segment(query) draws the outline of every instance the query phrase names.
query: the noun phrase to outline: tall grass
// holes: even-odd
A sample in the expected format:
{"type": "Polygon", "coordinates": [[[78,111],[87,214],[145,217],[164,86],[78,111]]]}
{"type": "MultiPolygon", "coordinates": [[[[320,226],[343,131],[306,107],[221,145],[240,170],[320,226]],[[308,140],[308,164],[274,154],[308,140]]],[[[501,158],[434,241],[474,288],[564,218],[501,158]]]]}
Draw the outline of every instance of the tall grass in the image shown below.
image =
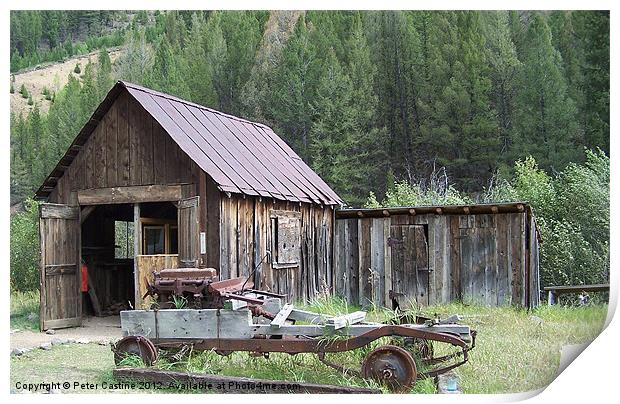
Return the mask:
{"type": "Polygon", "coordinates": [[[10,323],[11,329],[30,330],[38,330],[39,322],[39,290],[23,292],[12,291],[10,297],[10,323]]]}
{"type": "MultiPolygon", "coordinates": [[[[607,311],[607,305],[595,305],[583,307],[542,306],[530,312],[513,307],[485,307],[455,303],[447,305],[430,306],[422,309],[423,313],[431,316],[438,315],[444,317],[457,313],[463,317],[462,323],[467,324],[478,331],[477,346],[470,354],[470,361],[456,370],[462,389],[467,393],[502,393],[526,391],[544,387],[554,379],[559,365],[560,350],[563,345],[581,343],[593,340],[600,332],[604,323],[607,311]]],[[[183,371],[215,373],[224,375],[365,387],[379,387],[374,383],[328,368],[312,354],[296,354],[272,353],[269,358],[253,357],[244,352],[236,352],[224,357],[212,351],[202,352],[192,351],[180,358],[165,358],[159,361],[158,367],[183,371]]],[[[380,345],[391,343],[390,338],[385,337],[357,350],[327,355],[328,360],[349,368],[359,370],[361,362],[368,352],[380,345]]],[[[341,299],[322,297],[298,307],[324,314],[338,315],[358,310],[341,299]]],[[[435,387],[432,379],[418,380],[411,393],[435,393],[435,387]]],[[[386,309],[376,308],[367,315],[368,321],[380,321],[390,318],[394,313],[386,309]]],[[[454,349],[444,344],[435,344],[436,356],[454,349]]],[[[423,364],[417,363],[419,373],[424,370],[423,364]]]]}
{"type": "MultiPolygon", "coordinates": [[[[487,307],[454,303],[421,308],[422,312],[430,316],[438,315],[443,318],[453,314],[461,314],[463,323],[478,331],[477,346],[470,353],[470,361],[456,370],[461,387],[465,393],[500,393],[519,392],[537,389],[548,385],[555,377],[559,365],[560,351],[563,345],[584,343],[594,340],[602,330],[607,314],[607,305],[598,304],[581,307],[569,306],[541,306],[529,312],[515,307],[487,307]]],[[[330,384],[363,387],[378,387],[375,383],[326,367],[314,354],[300,354],[272,353],[268,358],[252,356],[245,352],[234,352],[227,356],[221,356],[212,351],[198,351],[189,349],[184,352],[169,352],[161,357],[155,366],[162,369],[267,379],[330,384]]],[[[11,328],[36,329],[38,322],[38,292],[17,293],[13,292],[11,296],[11,328]],[[35,321],[26,319],[30,313],[35,313],[35,321]]],[[[357,350],[327,355],[328,360],[349,368],[358,370],[365,355],[377,346],[391,342],[390,337],[385,337],[357,350]]],[[[355,311],[358,307],[347,305],[344,300],[323,297],[297,307],[325,314],[342,314],[355,311]]],[[[381,321],[390,318],[395,313],[386,309],[376,308],[367,314],[368,321],[381,321]]],[[[419,380],[411,391],[414,393],[435,393],[435,387],[431,379],[419,380]]],[[[443,344],[435,344],[435,354],[440,355],[453,349],[443,344]]],[[[105,348],[105,353],[112,361],[112,354],[105,348]]],[[[419,371],[423,371],[423,364],[417,363],[419,371]]]]}

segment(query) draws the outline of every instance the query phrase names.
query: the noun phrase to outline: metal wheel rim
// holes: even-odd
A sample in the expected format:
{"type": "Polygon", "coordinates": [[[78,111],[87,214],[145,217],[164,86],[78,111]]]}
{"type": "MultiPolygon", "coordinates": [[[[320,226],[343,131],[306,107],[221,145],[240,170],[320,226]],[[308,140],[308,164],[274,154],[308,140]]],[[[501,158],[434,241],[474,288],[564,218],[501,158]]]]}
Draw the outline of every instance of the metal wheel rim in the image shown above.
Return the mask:
{"type": "Polygon", "coordinates": [[[127,336],[122,339],[116,344],[114,352],[114,357],[116,365],[119,365],[123,359],[132,354],[139,356],[146,365],[151,366],[158,358],[157,349],[149,339],[141,336],[127,336]]]}
{"type": "Polygon", "coordinates": [[[364,378],[374,380],[383,385],[387,386],[390,391],[400,393],[406,392],[412,387],[416,380],[417,376],[417,371],[414,360],[408,351],[400,347],[392,345],[386,345],[377,348],[367,355],[362,365],[362,374],[364,378]]]}

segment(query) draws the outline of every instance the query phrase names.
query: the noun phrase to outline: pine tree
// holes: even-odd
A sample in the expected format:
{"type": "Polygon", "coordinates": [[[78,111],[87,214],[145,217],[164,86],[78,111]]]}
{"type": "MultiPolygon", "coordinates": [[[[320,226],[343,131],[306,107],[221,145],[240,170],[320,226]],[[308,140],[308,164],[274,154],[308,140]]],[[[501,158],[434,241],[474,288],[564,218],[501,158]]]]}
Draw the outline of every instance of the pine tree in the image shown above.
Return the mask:
{"type": "Polygon", "coordinates": [[[503,164],[509,164],[508,159],[510,155],[512,135],[515,119],[515,108],[518,85],[517,81],[519,72],[522,67],[517,55],[517,51],[510,32],[509,15],[507,11],[486,12],[486,33],[488,53],[488,58],[490,66],[490,78],[492,82],[492,89],[490,93],[490,101],[497,114],[500,145],[499,156],[503,164]]]}
{"type": "Polygon", "coordinates": [[[184,77],[190,91],[190,96],[191,100],[199,104],[207,106],[218,107],[217,95],[213,86],[213,66],[207,62],[207,58],[205,49],[203,45],[203,36],[205,35],[206,23],[203,15],[194,13],[191,18],[191,29],[186,48],[184,50],[184,56],[186,60],[186,70],[184,77]]]}
{"type": "Polygon", "coordinates": [[[125,52],[115,63],[115,75],[118,79],[127,81],[138,84],[146,84],[148,74],[151,71],[154,59],[152,50],[146,41],[146,34],[143,26],[136,31],[130,31],[127,35],[127,44],[125,52]]]}
{"type": "Polygon", "coordinates": [[[580,38],[584,51],[584,63],[582,67],[583,83],[583,98],[579,104],[582,108],[585,144],[590,148],[599,147],[608,154],[610,138],[610,111],[609,107],[610,73],[610,38],[609,11],[582,11],[573,13],[575,22],[575,36],[580,38]]]}
{"type": "Polygon", "coordinates": [[[157,90],[183,98],[189,98],[189,90],[183,79],[182,73],[184,70],[181,59],[176,58],[171,45],[168,40],[167,36],[164,35],[160,40],[156,49],[153,67],[148,78],[148,85],[157,90]]]}
{"type": "Polygon", "coordinates": [[[520,79],[520,92],[515,135],[513,140],[515,159],[531,154],[543,169],[562,170],[569,161],[579,161],[581,153],[575,142],[578,140],[576,119],[575,118],[576,110],[573,100],[568,96],[566,82],[562,72],[562,62],[560,54],[553,46],[551,40],[551,33],[544,16],[537,12],[533,17],[526,33],[526,40],[529,45],[524,51],[523,56],[524,65],[520,79]]]}
{"type": "Polygon", "coordinates": [[[221,12],[215,11],[209,17],[206,24],[205,31],[203,35],[203,46],[205,50],[205,62],[209,67],[212,77],[211,84],[216,94],[210,94],[212,101],[212,105],[223,110],[223,105],[221,100],[225,95],[227,90],[225,85],[226,69],[227,46],[221,26],[221,12]]]}
{"type": "Polygon", "coordinates": [[[265,110],[269,104],[271,89],[274,85],[276,68],[279,64],[283,50],[288,42],[289,34],[293,31],[299,16],[306,12],[300,11],[271,11],[269,15],[269,19],[266,23],[262,41],[255,58],[250,77],[243,87],[241,96],[242,110],[242,115],[255,120],[266,121],[265,110]]]}
{"type": "Polygon", "coordinates": [[[312,115],[311,106],[315,96],[320,66],[314,45],[311,41],[305,19],[302,15],[297,22],[294,33],[284,50],[275,75],[274,85],[271,95],[271,100],[268,106],[267,115],[268,119],[274,122],[282,135],[302,157],[307,160],[310,156],[309,151],[310,142],[309,135],[312,124],[312,115]]]}
{"type": "Polygon", "coordinates": [[[97,84],[97,73],[95,70],[95,66],[93,62],[89,61],[84,70],[84,74],[82,79],[81,100],[79,105],[82,109],[82,116],[90,116],[95,110],[101,101],[97,84]]]}
{"type": "Polygon", "coordinates": [[[383,174],[387,168],[387,157],[381,147],[381,141],[385,136],[385,131],[377,128],[378,102],[374,87],[377,74],[377,69],[371,59],[371,51],[365,34],[366,30],[364,26],[361,13],[357,12],[354,18],[351,34],[346,43],[346,47],[349,51],[347,57],[349,61],[347,66],[351,82],[351,114],[353,143],[351,150],[352,157],[356,160],[354,164],[358,171],[365,174],[355,181],[351,180],[349,197],[344,199],[353,206],[361,206],[370,191],[383,188],[383,174]]]}
{"type": "Polygon", "coordinates": [[[337,59],[334,51],[330,49],[323,65],[323,72],[317,86],[316,96],[311,105],[314,121],[311,126],[308,136],[310,140],[309,155],[309,161],[311,165],[345,200],[350,201],[356,197],[353,191],[354,184],[364,178],[363,169],[355,164],[358,160],[354,154],[356,139],[354,116],[352,107],[354,102],[352,82],[344,72],[337,59]]]}
{"type": "Polygon", "coordinates": [[[379,127],[385,127],[387,132],[386,141],[384,147],[385,152],[390,158],[390,166],[398,177],[410,176],[415,170],[415,145],[420,135],[421,122],[417,107],[417,96],[421,93],[417,87],[420,83],[415,75],[417,72],[413,70],[413,55],[420,55],[419,40],[415,27],[410,24],[405,13],[398,11],[386,11],[369,14],[369,41],[373,47],[374,62],[378,67],[377,83],[379,127]]]}
{"type": "Polygon", "coordinates": [[[255,55],[261,40],[262,27],[254,11],[228,11],[222,13],[220,22],[223,36],[226,44],[226,50],[225,65],[219,76],[221,83],[218,90],[218,94],[220,106],[224,111],[234,114],[238,114],[242,107],[242,103],[240,99],[241,90],[250,77],[250,73],[255,59],[255,55]]]}
{"type": "Polygon", "coordinates": [[[102,48],[99,53],[98,57],[96,78],[97,86],[97,94],[100,101],[104,98],[108,91],[110,90],[114,83],[112,76],[112,66],[110,58],[108,53],[106,49],[102,48]]]}

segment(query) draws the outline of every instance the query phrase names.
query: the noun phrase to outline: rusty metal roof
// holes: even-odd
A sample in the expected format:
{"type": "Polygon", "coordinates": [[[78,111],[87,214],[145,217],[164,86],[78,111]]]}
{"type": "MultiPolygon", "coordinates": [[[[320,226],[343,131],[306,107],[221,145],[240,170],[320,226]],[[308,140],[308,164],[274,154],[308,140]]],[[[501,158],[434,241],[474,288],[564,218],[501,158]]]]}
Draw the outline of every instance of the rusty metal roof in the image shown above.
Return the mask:
{"type": "MultiPolygon", "coordinates": [[[[186,154],[215,181],[221,191],[298,202],[304,202],[338,206],[342,201],[334,191],[268,126],[233,116],[159,92],[119,80],[77,137],[72,146],[83,144],[120,93],[125,90],[156,120],[186,154]]],[[[77,153],[71,154],[71,147],[37,193],[37,197],[44,198],[48,196],[55,182],[77,153]]]]}

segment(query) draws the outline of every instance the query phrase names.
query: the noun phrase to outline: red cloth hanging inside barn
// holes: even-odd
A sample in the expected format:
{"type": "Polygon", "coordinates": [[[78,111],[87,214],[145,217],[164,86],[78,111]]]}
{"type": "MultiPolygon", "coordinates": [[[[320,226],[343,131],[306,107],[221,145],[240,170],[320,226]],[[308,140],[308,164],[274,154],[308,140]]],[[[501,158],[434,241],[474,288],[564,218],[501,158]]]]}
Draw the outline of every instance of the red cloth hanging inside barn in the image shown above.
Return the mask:
{"type": "Polygon", "coordinates": [[[86,264],[82,263],[81,268],[81,292],[88,292],[88,270],[86,264]]]}

